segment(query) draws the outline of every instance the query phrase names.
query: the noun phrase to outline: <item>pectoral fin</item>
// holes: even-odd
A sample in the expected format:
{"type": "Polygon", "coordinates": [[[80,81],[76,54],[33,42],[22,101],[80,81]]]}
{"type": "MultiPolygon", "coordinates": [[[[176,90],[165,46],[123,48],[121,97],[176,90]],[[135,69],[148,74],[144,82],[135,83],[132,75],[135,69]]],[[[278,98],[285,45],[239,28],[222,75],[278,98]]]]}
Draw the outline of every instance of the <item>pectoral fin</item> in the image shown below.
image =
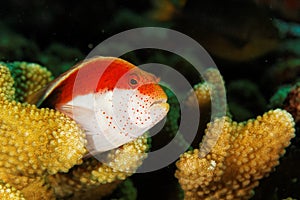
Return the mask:
{"type": "Polygon", "coordinates": [[[92,110],[88,108],[79,106],[75,106],[67,104],[65,105],[61,105],[63,106],[58,105],[56,109],[60,111],[76,121],[85,131],[92,133],[96,133],[100,131],[96,118],[96,113],[92,110]]]}

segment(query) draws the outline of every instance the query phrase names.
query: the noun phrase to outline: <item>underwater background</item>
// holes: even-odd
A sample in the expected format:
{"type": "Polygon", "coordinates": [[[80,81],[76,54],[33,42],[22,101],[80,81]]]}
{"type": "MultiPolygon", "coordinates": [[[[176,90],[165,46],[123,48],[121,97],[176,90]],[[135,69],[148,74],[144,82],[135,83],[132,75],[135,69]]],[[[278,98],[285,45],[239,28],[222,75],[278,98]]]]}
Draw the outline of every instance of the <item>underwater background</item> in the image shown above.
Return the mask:
{"type": "MultiPolygon", "coordinates": [[[[229,0],[225,1],[169,0],[146,0],[138,1],[120,0],[62,1],[54,0],[50,1],[36,0],[26,1],[12,0],[0,2],[0,61],[5,62],[22,61],[38,63],[50,70],[55,77],[62,73],[81,60],[96,46],[105,39],[118,33],[132,28],[152,26],[170,28],[181,32],[191,37],[204,47],[212,57],[224,79],[227,97],[228,109],[233,120],[240,122],[261,115],[271,109],[284,108],[292,114],[295,120],[296,135],[286,149],[286,153],[280,158],[280,163],[268,177],[262,179],[255,189],[255,193],[252,199],[300,199],[300,152],[299,129],[300,95],[296,96],[294,107],[288,105],[286,95],[300,84],[300,2],[289,0],[229,0]]],[[[158,171],[133,175],[129,178],[132,191],[125,197],[120,189],[106,199],[183,199],[183,193],[174,175],[176,168],[174,163],[158,171]]],[[[161,50],[146,49],[131,52],[121,57],[137,65],[149,62],[163,63],[178,70],[194,85],[200,82],[201,78],[192,73],[191,65],[180,57],[161,50]]],[[[159,138],[153,137],[152,149],[158,148],[162,145],[159,138]]]]}

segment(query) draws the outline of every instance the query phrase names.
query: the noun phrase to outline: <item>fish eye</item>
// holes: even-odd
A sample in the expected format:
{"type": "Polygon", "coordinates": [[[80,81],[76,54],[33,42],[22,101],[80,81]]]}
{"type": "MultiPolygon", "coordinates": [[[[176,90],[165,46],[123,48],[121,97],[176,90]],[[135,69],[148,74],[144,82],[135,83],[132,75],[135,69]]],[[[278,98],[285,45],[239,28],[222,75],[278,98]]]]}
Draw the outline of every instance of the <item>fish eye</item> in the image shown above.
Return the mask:
{"type": "Polygon", "coordinates": [[[130,81],[131,86],[132,85],[136,85],[137,84],[137,80],[132,78],[130,81]]]}
{"type": "Polygon", "coordinates": [[[137,85],[139,81],[139,77],[135,74],[130,74],[129,77],[129,85],[133,87],[137,85]]]}

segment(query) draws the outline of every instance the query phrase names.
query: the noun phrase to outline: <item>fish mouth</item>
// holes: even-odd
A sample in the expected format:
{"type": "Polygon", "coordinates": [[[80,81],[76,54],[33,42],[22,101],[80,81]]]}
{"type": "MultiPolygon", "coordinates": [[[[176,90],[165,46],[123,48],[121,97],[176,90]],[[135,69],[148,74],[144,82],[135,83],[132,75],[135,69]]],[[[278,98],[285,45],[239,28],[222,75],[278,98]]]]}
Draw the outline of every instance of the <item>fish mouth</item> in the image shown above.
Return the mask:
{"type": "Polygon", "coordinates": [[[167,99],[160,99],[158,100],[157,100],[152,103],[151,103],[150,107],[155,106],[153,105],[164,104],[167,102],[167,99]]]}
{"type": "Polygon", "coordinates": [[[155,101],[150,105],[151,110],[152,109],[160,109],[165,110],[163,111],[167,113],[169,110],[169,104],[167,103],[167,99],[160,99],[155,101]]]}

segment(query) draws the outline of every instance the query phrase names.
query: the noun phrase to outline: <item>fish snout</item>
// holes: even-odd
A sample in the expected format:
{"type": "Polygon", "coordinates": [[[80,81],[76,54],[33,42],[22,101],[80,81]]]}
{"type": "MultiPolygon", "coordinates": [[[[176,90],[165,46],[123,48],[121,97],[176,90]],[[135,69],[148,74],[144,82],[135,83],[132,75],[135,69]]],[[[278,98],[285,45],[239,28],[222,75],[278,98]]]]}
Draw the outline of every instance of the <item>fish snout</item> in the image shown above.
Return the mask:
{"type": "Polygon", "coordinates": [[[152,108],[153,110],[155,106],[156,109],[161,109],[162,111],[162,113],[167,114],[167,113],[169,109],[169,105],[167,102],[168,99],[166,94],[162,88],[159,84],[151,83],[149,84],[145,84],[141,86],[138,88],[139,92],[143,95],[149,96],[149,101],[151,110],[152,108]]]}

